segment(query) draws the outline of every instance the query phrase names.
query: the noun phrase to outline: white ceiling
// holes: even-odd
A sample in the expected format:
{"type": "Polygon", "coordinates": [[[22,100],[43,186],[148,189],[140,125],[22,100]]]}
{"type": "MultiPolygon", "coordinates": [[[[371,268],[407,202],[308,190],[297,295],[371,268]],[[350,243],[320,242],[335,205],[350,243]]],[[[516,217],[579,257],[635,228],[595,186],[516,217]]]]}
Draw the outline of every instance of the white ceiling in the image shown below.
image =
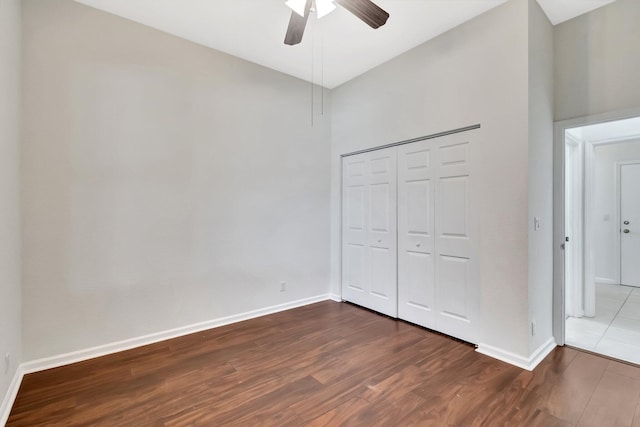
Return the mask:
{"type": "Polygon", "coordinates": [[[568,133],[581,140],[587,141],[593,144],[603,143],[633,139],[640,139],[640,117],[600,123],[566,130],[568,133]]]}
{"type": "Polygon", "coordinates": [[[613,2],[616,0],[537,0],[549,18],[552,24],[555,25],[608,4],[613,2]]]}
{"type": "MultiPolygon", "coordinates": [[[[302,43],[296,46],[286,46],[283,42],[291,11],[281,0],[75,0],[79,2],[267,67],[329,88],[333,88],[450,29],[508,0],[374,0],[378,5],[391,14],[386,26],[374,30],[340,7],[334,12],[320,20],[311,17],[302,43]]],[[[538,0],[553,23],[557,23],[613,1],[609,0],[538,0]]]]}

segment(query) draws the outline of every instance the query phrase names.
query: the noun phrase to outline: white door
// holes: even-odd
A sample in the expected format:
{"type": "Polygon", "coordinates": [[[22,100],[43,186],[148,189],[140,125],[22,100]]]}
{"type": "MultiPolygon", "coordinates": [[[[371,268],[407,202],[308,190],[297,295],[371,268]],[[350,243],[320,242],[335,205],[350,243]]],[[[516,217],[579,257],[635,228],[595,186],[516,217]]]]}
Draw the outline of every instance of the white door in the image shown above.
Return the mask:
{"type": "Polygon", "coordinates": [[[391,148],[345,157],[343,161],[343,214],[342,259],[342,298],[346,300],[393,317],[397,317],[397,246],[396,221],[397,177],[396,148],[391,148]]]}
{"type": "Polygon", "coordinates": [[[436,285],[436,317],[437,329],[446,334],[471,342],[477,342],[476,331],[480,293],[479,288],[479,271],[475,248],[477,240],[477,229],[473,196],[475,192],[475,177],[472,170],[477,145],[471,142],[477,134],[472,131],[434,140],[437,144],[437,178],[435,211],[436,285]]]}
{"type": "Polygon", "coordinates": [[[399,147],[398,156],[399,174],[398,205],[398,287],[399,317],[421,325],[470,342],[478,342],[476,330],[480,294],[476,253],[477,231],[473,199],[475,179],[472,172],[476,147],[472,140],[476,138],[477,132],[466,132],[399,147]]]}
{"type": "Polygon", "coordinates": [[[620,166],[620,186],[621,240],[621,283],[624,285],[640,287],[640,164],[625,164],[620,166]]]}
{"type": "Polygon", "coordinates": [[[429,140],[398,147],[398,317],[428,328],[435,329],[435,285],[434,220],[434,187],[436,182],[433,147],[434,143],[429,140]]]}

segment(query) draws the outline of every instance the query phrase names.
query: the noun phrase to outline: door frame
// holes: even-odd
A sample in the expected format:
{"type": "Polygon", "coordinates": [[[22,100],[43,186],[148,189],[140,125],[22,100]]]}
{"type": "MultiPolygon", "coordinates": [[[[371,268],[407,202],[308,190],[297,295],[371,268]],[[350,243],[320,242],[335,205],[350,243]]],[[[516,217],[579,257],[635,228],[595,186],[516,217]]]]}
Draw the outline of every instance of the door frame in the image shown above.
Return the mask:
{"type": "Polygon", "coordinates": [[[553,310],[553,334],[557,344],[561,346],[565,344],[565,285],[564,281],[565,273],[565,254],[562,246],[565,242],[565,211],[564,207],[565,199],[565,133],[568,129],[606,122],[632,118],[640,116],[640,107],[631,109],[621,110],[557,121],[554,123],[553,176],[553,310]]]}
{"type": "Polygon", "coordinates": [[[621,182],[621,172],[622,166],[629,165],[640,165],[640,160],[631,160],[627,161],[622,161],[616,162],[616,177],[615,181],[616,191],[615,207],[616,223],[616,228],[618,229],[618,233],[616,233],[615,245],[617,254],[618,264],[618,280],[619,284],[622,284],[622,247],[621,232],[623,224],[621,222],[621,213],[622,208],[621,203],[622,199],[621,182]]]}
{"type": "Polygon", "coordinates": [[[576,304],[576,301],[583,301],[586,295],[584,287],[574,285],[585,281],[586,259],[584,255],[586,251],[584,208],[586,204],[585,196],[586,192],[585,183],[586,166],[585,157],[585,144],[580,140],[566,133],[564,142],[565,168],[564,205],[565,219],[564,217],[565,236],[570,236],[570,241],[565,244],[565,277],[565,313],[569,310],[569,315],[576,317],[581,317],[585,315],[585,309],[582,303],[576,304]],[[574,224],[571,229],[567,230],[568,224],[574,224]]]}

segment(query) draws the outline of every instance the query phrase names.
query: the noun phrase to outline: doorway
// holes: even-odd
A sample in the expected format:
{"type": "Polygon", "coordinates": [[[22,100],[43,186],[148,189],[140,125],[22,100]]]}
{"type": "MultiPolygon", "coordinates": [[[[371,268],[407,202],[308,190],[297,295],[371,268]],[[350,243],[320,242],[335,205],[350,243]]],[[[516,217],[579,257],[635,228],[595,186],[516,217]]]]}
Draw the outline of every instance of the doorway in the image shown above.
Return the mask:
{"type": "Polygon", "coordinates": [[[562,189],[560,197],[556,197],[556,237],[561,243],[555,251],[555,263],[562,265],[556,271],[556,292],[554,329],[558,343],[570,345],[634,363],[640,364],[640,116],[616,120],[577,120],[556,125],[556,155],[560,154],[556,164],[556,174],[561,171],[560,181],[556,178],[556,185],[562,189]]]}

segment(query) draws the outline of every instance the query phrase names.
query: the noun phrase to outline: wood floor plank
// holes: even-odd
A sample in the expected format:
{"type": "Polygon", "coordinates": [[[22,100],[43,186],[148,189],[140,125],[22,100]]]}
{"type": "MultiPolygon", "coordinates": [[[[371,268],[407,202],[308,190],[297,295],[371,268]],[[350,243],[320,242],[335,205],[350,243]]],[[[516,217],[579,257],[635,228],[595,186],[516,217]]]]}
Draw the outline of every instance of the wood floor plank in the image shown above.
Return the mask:
{"type": "Polygon", "coordinates": [[[336,381],[325,386],[323,390],[316,394],[313,401],[294,405],[294,409],[306,420],[314,419],[329,410],[353,398],[361,396],[370,386],[391,375],[398,370],[421,359],[421,355],[410,346],[399,352],[390,352],[390,348],[395,348],[392,342],[386,348],[381,341],[376,347],[376,351],[370,351],[368,359],[360,360],[356,363],[345,363],[346,370],[341,370],[342,374],[336,381]]]}
{"type": "Polygon", "coordinates": [[[309,427],[342,426],[356,425],[355,414],[367,409],[371,404],[371,403],[361,398],[355,398],[348,400],[305,424],[309,427]]]}
{"type": "Polygon", "coordinates": [[[578,424],[640,427],[640,369],[568,348],[557,348],[531,373],[477,353],[473,346],[408,323],[395,320],[349,304],[327,301],[173,339],[123,352],[25,376],[9,418],[7,426],[140,426],[233,425],[296,426],[306,425],[385,426],[565,426],[578,424]]]}
{"type": "Polygon", "coordinates": [[[640,370],[637,366],[626,363],[611,360],[607,367],[607,371],[616,373],[633,379],[640,380],[640,370]]]}
{"type": "Polygon", "coordinates": [[[638,402],[637,402],[635,415],[633,420],[632,427],[640,427],[640,398],[638,402]]]}
{"type": "Polygon", "coordinates": [[[570,427],[574,425],[562,420],[555,417],[545,412],[546,411],[536,410],[524,423],[519,425],[525,425],[528,427],[570,427]]]}
{"type": "MultiPolygon", "coordinates": [[[[351,417],[342,424],[353,426],[403,426],[417,419],[421,419],[421,413],[431,405],[419,397],[409,393],[405,395],[401,401],[389,399],[382,399],[371,402],[365,407],[355,411],[351,417]]],[[[328,426],[333,424],[324,424],[328,426]]]]}
{"type": "Polygon", "coordinates": [[[561,376],[574,359],[580,352],[572,348],[566,347],[557,347],[554,351],[545,358],[538,366],[534,372],[523,370],[517,381],[524,387],[531,390],[536,390],[540,392],[548,392],[555,382],[557,382],[561,376]]]}
{"type": "Polygon", "coordinates": [[[627,426],[632,424],[640,394],[640,380],[631,378],[613,372],[607,371],[603,376],[589,402],[586,409],[578,423],[580,427],[592,427],[607,425],[616,426],[620,425],[627,426]]]}
{"type": "Polygon", "coordinates": [[[296,381],[282,384],[277,388],[256,398],[245,399],[246,395],[240,393],[237,405],[229,405],[220,412],[204,411],[197,408],[165,422],[165,426],[220,425],[281,425],[296,420],[296,414],[290,408],[293,403],[310,398],[322,385],[309,376],[296,381]]]}
{"type": "Polygon", "coordinates": [[[536,399],[529,399],[528,391],[520,386],[517,382],[513,382],[503,389],[492,392],[486,391],[487,395],[483,403],[476,413],[471,425],[476,426],[490,425],[501,426],[511,426],[524,425],[526,421],[535,410],[535,406],[528,406],[527,403],[536,401],[536,399]]]}
{"type": "Polygon", "coordinates": [[[579,420],[604,373],[609,361],[604,358],[585,353],[578,353],[564,370],[552,370],[552,375],[546,375],[546,383],[540,383],[531,389],[535,391],[541,400],[538,408],[555,417],[575,425],[579,420]]]}

